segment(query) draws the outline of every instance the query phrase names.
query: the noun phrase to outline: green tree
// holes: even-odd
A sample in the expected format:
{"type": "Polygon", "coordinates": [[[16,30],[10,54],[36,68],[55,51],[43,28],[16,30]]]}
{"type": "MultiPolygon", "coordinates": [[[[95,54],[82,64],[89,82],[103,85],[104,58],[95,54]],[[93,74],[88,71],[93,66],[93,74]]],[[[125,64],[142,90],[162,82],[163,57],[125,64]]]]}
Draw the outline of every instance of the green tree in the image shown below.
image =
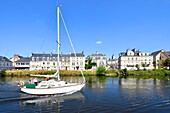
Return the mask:
{"type": "Polygon", "coordinates": [[[99,66],[96,71],[96,75],[102,76],[106,74],[106,68],[103,66],[99,66]]]}
{"type": "Polygon", "coordinates": [[[136,70],[140,70],[140,68],[139,64],[137,64],[134,66],[138,69],[136,70]]]}
{"type": "Polygon", "coordinates": [[[1,70],[0,72],[0,76],[5,76],[6,75],[6,71],[5,70],[1,70]]]}
{"type": "Polygon", "coordinates": [[[146,68],[146,64],[144,63],[142,63],[142,67],[145,68],[142,70],[146,70],[145,66],[146,68]]]}
{"type": "Polygon", "coordinates": [[[92,62],[92,59],[89,59],[85,62],[88,62],[88,64],[85,64],[85,69],[91,69],[93,67],[91,66],[96,66],[98,65],[94,62],[92,62]]]}
{"type": "Polygon", "coordinates": [[[169,68],[170,71],[170,58],[168,58],[163,62],[163,66],[167,68],[169,68]]]}

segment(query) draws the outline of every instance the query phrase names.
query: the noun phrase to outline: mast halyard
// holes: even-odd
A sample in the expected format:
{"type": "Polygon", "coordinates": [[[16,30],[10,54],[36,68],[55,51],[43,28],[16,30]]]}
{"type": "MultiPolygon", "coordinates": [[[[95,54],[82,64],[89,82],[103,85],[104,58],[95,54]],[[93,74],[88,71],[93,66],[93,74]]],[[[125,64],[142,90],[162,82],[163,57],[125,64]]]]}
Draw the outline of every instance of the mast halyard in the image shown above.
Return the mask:
{"type": "Polygon", "coordinates": [[[58,41],[57,46],[58,44],[58,64],[57,62],[58,69],[57,78],[58,76],[58,81],[60,81],[60,68],[59,64],[60,58],[60,19],[59,21],[60,17],[60,7],[58,4],[57,9],[57,27],[58,33],[57,38],[58,36],[58,41]]]}

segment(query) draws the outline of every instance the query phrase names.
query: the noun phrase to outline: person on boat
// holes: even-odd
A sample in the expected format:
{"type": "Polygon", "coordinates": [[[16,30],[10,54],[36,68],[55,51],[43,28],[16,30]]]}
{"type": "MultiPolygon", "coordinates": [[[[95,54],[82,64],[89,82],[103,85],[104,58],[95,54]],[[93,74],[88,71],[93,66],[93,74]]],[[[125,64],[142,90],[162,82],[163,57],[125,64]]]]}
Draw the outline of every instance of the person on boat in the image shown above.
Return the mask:
{"type": "Polygon", "coordinates": [[[31,84],[31,80],[30,79],[28,83],[31,84]]]}
{"type": "Polygon", "coordinates": [[[48,77],[46,77],[46,81],[47,81],[51,78],[48,77]]]}
{"type": "Polygon", "coordinates": [[[34,83],[37,87],[38,81],[38,79],[36,78],[34,78],[34,83]]]}

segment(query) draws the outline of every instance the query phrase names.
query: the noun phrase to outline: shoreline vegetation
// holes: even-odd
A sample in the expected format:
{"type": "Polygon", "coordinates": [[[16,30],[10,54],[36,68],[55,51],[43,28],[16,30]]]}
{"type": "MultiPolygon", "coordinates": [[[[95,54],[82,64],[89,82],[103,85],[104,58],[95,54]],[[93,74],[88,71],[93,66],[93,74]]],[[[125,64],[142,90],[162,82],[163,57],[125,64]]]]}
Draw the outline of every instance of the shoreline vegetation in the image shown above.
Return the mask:
{"type": "MultiPolygon", "coordinates": [[[[97,69],[96,71],[94,70],[87,70],[83,71],[83,74],[86,76],[93,76],[97,75],[100,76],[104,76],[124,78],[151,78],[166,79],[170,80],[170,70],[161,69],[151,70],[129,70],[125,69],[121,70],[109,70],[97,69]]],[[[30,76],[31,74],[36,75],[52,75],[57,71],[55,70],[37,70],[33,71],[27,70],[6,70],[8,71],[1,70],[0,72],[0,76],[30,76]]],[[[76,70],[75,71],[67,70],[61,70],[60,73],[61,76],[80,76],[81,74],[81,72],[76,70]]]]}

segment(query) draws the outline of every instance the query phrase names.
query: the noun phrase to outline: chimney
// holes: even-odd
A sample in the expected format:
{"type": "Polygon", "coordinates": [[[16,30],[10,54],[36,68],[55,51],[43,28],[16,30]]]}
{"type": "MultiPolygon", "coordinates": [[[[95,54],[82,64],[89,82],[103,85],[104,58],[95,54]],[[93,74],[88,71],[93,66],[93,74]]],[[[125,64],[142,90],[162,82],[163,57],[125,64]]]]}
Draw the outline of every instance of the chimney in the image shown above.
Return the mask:
{"type": "Polygon", "coordinates": [[[96,54],[98,54],[98,51],[96,51],[96,54]]]}

